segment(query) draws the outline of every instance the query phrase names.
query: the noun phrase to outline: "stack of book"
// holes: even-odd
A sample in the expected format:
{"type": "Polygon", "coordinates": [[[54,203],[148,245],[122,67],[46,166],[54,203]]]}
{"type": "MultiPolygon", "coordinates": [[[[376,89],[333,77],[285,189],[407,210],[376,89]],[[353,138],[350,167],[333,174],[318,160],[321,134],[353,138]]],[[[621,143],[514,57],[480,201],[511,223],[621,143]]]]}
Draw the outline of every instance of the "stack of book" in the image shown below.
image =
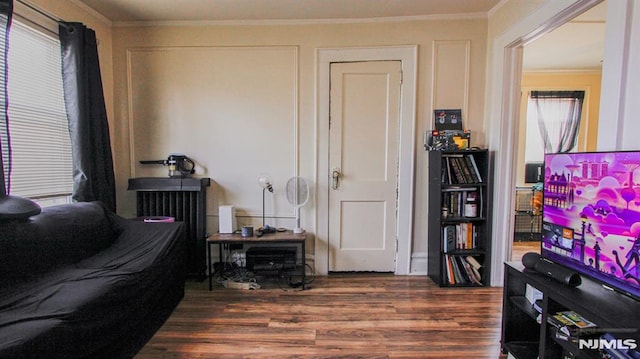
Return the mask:
{"type": "Polygon", "coordinates": [[[458,284],[463,285],[473,284],[478,285],[482,285],[482,278],[480,273],[481,265],[476,259],[471,256],[462,256],[445,254],[446,278],[448,284],[453,285],[458,284]]]}
{"type": "Polygon", "coordinates": [[[484,198],[482,187],[468,187],[452,186],[442,190],[442,208],[447,210],[448,216],[457,217],[465,217],[465,204],[468,203],[471,198],[474,202],[478,201],[477,206],[479,210],[476,216],[482,217],[484,215],[483,211],[484,207],[482,202],[484,198]]]}
{"type": "Polygon", "coordinates": [[[447,184],[467,184],[482,183],[483,179],[479,171],[473,154],[448,154],[443,156],[442,183],[447,184]]]}
{"type": "Polygon", "coordinates": [[[579,338],[584,338],[590,336],[592,336],[597,333],[597,325],[594,323],[589,321],[573,311],[561,311],[549,316],[547,322],[556,329],[556,339],[568,341],[577,342],[579,338]]]}
{"type": "Polygon", "coordinates": [[[447,252],[454,250],[469,249],[473,249],[478,247],[478,239],[476,226],[469,222],[467,222],[454,224],[443,226],[444,247],[444,251],[447,252]]]}

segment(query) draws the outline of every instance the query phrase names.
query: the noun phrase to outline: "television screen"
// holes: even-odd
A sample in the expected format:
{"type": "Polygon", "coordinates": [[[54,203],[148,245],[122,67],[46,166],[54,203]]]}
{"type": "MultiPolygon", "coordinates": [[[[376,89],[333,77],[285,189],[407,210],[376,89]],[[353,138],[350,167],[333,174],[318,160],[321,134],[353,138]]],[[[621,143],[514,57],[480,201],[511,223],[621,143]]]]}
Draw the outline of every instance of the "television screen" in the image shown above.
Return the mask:
{"type": "Polygon", "coordinates": [[[544,196],[541,255],[546,258],[603,282],[613,288],[640,299],[640,151],[636,152],[605,152],[554,154],[545,154],[544,196]]]}

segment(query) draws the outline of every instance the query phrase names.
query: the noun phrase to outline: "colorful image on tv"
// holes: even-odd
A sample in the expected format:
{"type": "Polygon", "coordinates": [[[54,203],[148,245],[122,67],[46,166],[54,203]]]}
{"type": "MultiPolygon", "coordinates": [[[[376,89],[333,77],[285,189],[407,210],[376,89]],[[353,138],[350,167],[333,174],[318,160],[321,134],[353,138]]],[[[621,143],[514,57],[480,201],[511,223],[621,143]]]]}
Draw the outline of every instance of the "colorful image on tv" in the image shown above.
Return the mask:
{"type": "Polygon", "coordinates": [[[544,199],[542,239],[542,255],[556,262],[588,275],[613,287],[636,297],[640,297],[640,152],[600,152],[591,153],[545,154],[544,199]]]}

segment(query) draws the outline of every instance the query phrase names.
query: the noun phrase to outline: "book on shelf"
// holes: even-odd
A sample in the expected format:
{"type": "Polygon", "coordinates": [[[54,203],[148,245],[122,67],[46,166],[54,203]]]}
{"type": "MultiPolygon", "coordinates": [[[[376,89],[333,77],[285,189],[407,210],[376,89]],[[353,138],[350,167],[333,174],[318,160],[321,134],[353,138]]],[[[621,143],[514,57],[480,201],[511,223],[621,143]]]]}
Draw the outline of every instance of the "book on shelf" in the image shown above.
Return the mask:
{"type": "Polygon", "coordinates": [[[542,313],[542,309],[543,301],[542,299],[538,299],[533,303],[533,307],[536,312],[540,314],[542,313]]]}
{"type": "Polygon", "coordinates": [[[457,184],[465,184],[469,183],[464,176],[464,174],[462,168],[461,168],[458,160],[457,157],[448,157],[447,160],[450,161],[451,166],[453,170],[453,172],[455,176],[455,180],[457,184]]]}
{"type": "Polygon", "coordinates": [[[459,168],[461,169],[463,177],[467,184],[468,183],[477,183],[477,182],[472,175],[472,172],[468,164],[465,159],[467,156],[463,157],[455,158],[455,159],[458,163],[459,168]]]}
{"type": "Polygon", "coordinates": [[[476,204],[477,209],[479,201],[480,211],[475,213],[480,215],[480,217],[484,214],[482,206],[483,204],[482,193],[482,188],[472,187],[454,187],[442,189],[442,206],[443,210],[446,209],[447,216],[458,217],[465,217],[465,204],[473,203],[476,204]]]}
{"type": "Polygon", "coordinates": [[[452,285],[459,284],[467,284],[482,285],[482,278],[479,270],[480,266],[474,258],[475,264],[471,264],[467,258],[468,257],[463,256],[444,254],[447,276],[446,274],[447,283],[452,285]]]}
{"type": "Polygon", "coordinates": [[[456,284],[455,277],[453,271],[453,266],[449,255],[445,255],[446,266],[447,274],[447,283],[452,284],[456,284]]]}
{"type": "Polygon", "coordinates": [[[473,179],[474,183],[481,183],[482,181],[478,170],[472,155],[469,155],[464,157],[466,163],[470,173],[470,177],[473,179]]]}
{"type": "Polygon", "coordinates": [[[450,256],[449,259],[451,263],[456,284],[464,284],[465,282],[462,277],[460,270],[454,256],[450,256]]]}
{"type": "Polygon", "coordinates": [[[442,183],[447,184],[469,184],[482,183],[483,181],[473,154],[469,152],[469,154],[443,154],[442,183]]]}
{"type": "Polygon", "coordinates": [[[457,231],[458,235],[457,242],[457,249],[472,249],[476,247],[475,244],[476,240],[475,235],[476,234],[475,227],[472,223],[466,222],[468,223],[461,223],[457,224],[457,231]]]}
{"type": "Polygon", "coordinates": [[[549,324],[557,329],[557,338],[567,340],[575,338],[580,336],[591,335],[596,332],[597,325],[581,316],[573,311],[561,311],[549,316],[547,320],[549,324]]]}
{"type": "Polygon", "coordinates": [[[475,258],[469,255],[470,256],[466,256],[465,258],[474,269],[479,270],[482,266],[475,258]]]}
{"type": "Polygon", "coordinates": [[[466,284],[468,283],[472,283],[472,281],[469,275],[469,274],[465,268],[463,261],[462,261],[460,256],[454,256],[458,269],[461,274],[462,282],[466,284]]]}
{"type": "Polygon", "coordinates": [[[469,281],[475,284],[482,285],[481,279],[479,274],[476,270],[475,272],[472,266],[467,262],[465,258],[459,257],[458,258],[460,262],[464,268],[468,278],[469,278],[469,281]]]}
{"type": "Polygon", "coordinates": [[[444,252],[448,252],[456,249],[456,229],[455,225],[447,225],[443,227],[444,237],[444,252]]]}
{"type": "Polygon", "coordinates": [[[533,305],[538,300],[542,299],[543,297],[543,293],[539,290],[528,283],[526,283],[525,290],[525,298],[533,305]]]}
{"type": "Polygon", "coordinates": [[[477,225],[471,222],[460,223],[445,225],[442,229],[443,237],[443,252],[449,252],[455,250],[467,250],[479,248],[480,246],[478,238],[478,230],[477,225]]]}
{"type": "Polygon", "coordinates": [[[482,183],[483,181],[482,177],[479,171],[477,164],[473,155],[474,154],[469,154],[468,157],[475,174],[477,177],[477,181],[478,183],[482,183]]]}

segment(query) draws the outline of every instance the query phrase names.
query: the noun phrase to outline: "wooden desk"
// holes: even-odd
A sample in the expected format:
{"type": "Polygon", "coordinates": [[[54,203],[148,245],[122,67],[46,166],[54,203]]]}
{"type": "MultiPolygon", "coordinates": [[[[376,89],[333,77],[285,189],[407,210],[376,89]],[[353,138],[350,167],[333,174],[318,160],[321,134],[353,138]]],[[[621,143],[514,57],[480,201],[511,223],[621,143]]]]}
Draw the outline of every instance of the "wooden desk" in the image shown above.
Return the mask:
{"type": "Polygon", "coordinates": [[[283,232],[267,233],[260,237],[254,235],[250,237],[243,237],[240,233],[226,234],[216,233],[206,238],[207,248],[207,262],[209,270],[209,290],[212,291],[212,268],[211,247],[216,244],[219,246],[220,260],[223,261],[222,250],[223,245],[234,244],[244,244],[263,243],[296,244],[301,246],[301,263],[302,289],[305,290],[305,276],[306,268],[305,247],[306,233],[294,234],[292,230],[288,230],[283,232]]]}

